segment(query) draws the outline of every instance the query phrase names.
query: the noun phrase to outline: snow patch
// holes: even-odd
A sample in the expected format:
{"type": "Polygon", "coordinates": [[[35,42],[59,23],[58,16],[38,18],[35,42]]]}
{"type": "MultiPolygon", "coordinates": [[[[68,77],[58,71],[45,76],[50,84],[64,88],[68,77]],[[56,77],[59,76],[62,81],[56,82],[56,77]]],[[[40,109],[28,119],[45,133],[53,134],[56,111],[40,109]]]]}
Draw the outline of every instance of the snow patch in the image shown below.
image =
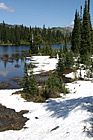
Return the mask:
{"type": "Polygon", "coordinates": [[[70,90],[71,93],[66,95],[62,95],[62,98],[52,99],[48,99],[46,103],[38,103],[28,102],[23,99],[22,99],[20,95],[12,95],[13,91],[14,92],[18,90],[0,90],[0,103],[5,106],[16,110],[17,111],[25,110],[29,110],[29,113],[25,114],[24,115],[24,116],[29,118],[25,125],[28,128],[17,131],[9,130],[11,131],[0,132],[0,140],[50,140],[76,140],[74,139],[83,140],[92,140],[92,130],[91,125],[93,117],[93,83],[90,81],[77,81],[77,83],[69,83],[66,85],[70,90]],[[52,131],[54,128],[58,128],[56,130],[52,131]],[[76,91],[75,95],[74,91],[76,91]],[[35,118],[37,117],[38,119],[35,118]]]}

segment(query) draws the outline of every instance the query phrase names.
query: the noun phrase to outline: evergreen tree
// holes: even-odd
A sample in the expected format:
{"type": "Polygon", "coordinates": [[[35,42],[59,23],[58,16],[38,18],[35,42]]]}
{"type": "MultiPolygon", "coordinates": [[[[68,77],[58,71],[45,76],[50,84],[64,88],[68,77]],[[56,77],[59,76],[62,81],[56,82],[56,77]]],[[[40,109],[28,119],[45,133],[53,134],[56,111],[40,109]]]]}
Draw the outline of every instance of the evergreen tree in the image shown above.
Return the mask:
{"type": "Polygon", "coordinates": [[[91,52],[93,55],[93,28],[92,30],[92,42],[91,49],[92,47],[91,52]]]}
{"type": "Polygon", "coordinates": [[[67,38],[65,36],[65,45],[63,47],[63,51],[65,54],[68,50],[67,42],[67,38]]]}
{"type": "Polygon", "coordinates": [[[60,45],[59,54],[59,59],[62,55],[62,44],[60,45]]]}
{"type": "Polygon", "coordinates": [[[72,34],[71,48],[73,52],[77,53],[75,54],[79,53],[80,48],[81,36],[81,20],[79,16],[79,14],[76,9],[74,24],[74,28],[72,34]]]}
{"type": "Polygon", "coordinates": [[[29,86],[29,82],[28,75],[27,63],[25,61],[24,66],[24,75],[23,80],[24,82],[23,87],[23,91],[26,93],[28,93],[29,86]]]}
{"type": "Polygon", "coordinates": [[[30,98],[34,96],[38,96],[39,92],[38,85],[37,79],[36,81],[34,74],[33,76],[33,72],[31,67],[30,65],[30,69],[29,72],[30,70],[29,74],[28,71],[27,65],[25,62],[24,69],[24,75],[23,79],[24,83],[23,86],[23,90],[25,93],[27,98],[30,98]]]}
{"type": "Polygon", "coordinates": [[[42,46],[41,51],[42,55],[46,55],[46,49],[45,42],[43,42],[43,48],[42,46]]]}
{"type": "Polygon", "coordinates": [[[33,96],[38,96],[39,95],[39,91],[38,84],[37,79],[36,81],[34,74],[33,76],[33,72],[31,66],[30,67],[30,73],[28,79],[29,77],[29,89],[28,90],[30,95],[33,96]]]}
{"type": "MultiPolygon", "coordinates": [[[[92,27],[91,19],[90,12],[90,0],[88,0],[88,8],[89,20],[90,27],[91,39],[91,44],[93,40],[93,36],[92,27]]],[[[92,50],[92,45],[91,47],[91,52],[92,50]]]]}
{"type": "Polygon", "coordinates": [[[45,25],[43,25],[42,34],[41,32],[43,40],[46,42],[46,30],[45,25]]]}
{"type": "Polygon", "coordinates": [[[57,66],[57,69],[56,69],[59,75],[62,76],[65,68],[65,61],[63,55],[60,55],[59,58],[57,66]]]}
{"type": "Polygon", "coordinates": [[[87,57],[86,57],[89,53],[90,55],[91,49],[91,34],[90,27],[89,16],[87,4],[87,1],[85,0],[85,6],[83,16],[82,30],[81,39],[81,51],[80,49],[81,61],[83,62],[87,61],[87,57]]]}
{"type": "Polygon", "coordinates": [[[5,22],[3,21],[1,32],[1,40],[5,43],[7,43],[7,28],[5,26],[5,22]]]}
{"type": "Polygon", "coordinates": [[[73,66],[74,62],[73,55],[72,51],[68,50],[67,51],[65,54],[65,68],[69,69],[70,68],[73,66]]]}
{"type": "Polygon", "coordinates": [[[90,0],[88,0],[88,11],[90,14],[90,0]]]}
{"type": "Polygon", "coordinates": [[[49,27],[47,30],[47,40],[49,44],[52,40],[51,37],[52,39],[51,34],[51,29],[49,27]]]}
{"type": "Polygon", "coordinates": [[[19,45],[20,45],[20,36],[18,26],[16,24],[15,29],[15,33],[14,44],[19,45]]]}
{"type": "Polygon", "coordinates": [[[52,96],[52,97],[55,96],[59,96],[59,92],[60,94],[63,90],[63,82],[62,78],[59,77],[57,73],[53,74],[51,74],[48,78],[48,80],[45,86],[45,96],[48,98],[52,96]]]}
{"type": "Polygon", "coordinates": [[[46,55],[49,55],[49,50],[48,41],[46,44],[46,55]]]}
{"type": "Polygon", "coordinates": [[[50,46],[49,53],[51,59],[53,56],[53,52],[52,43],[50,43],[50,46]]]}

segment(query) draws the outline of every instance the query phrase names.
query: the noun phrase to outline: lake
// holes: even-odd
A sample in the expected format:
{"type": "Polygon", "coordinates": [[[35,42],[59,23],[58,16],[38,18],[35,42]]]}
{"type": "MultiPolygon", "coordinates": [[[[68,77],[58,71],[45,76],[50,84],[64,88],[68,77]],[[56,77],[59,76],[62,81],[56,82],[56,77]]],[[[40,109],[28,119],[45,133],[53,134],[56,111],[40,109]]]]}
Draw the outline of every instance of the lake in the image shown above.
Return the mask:
{"type": "Polygon", "coordinates": [[[24,53],[23,53],[19,51],[29,50],[29,47],[31,46],[0,46],[0,83],[5,82],[7,82],[11,84],[12,86],[13,84],[13,88],[19,88],[20,86],[16,84],[18,83],[14,82],[14,78],[23,77],[24,71],[24,59],[25,61],[24,53]]]}
{"type": "MultiPolygon", "coordinates": [[[[24,74],[24,65],[25,57],[23,52],[20,51],[22,51],[29,50],[30,46],[0,46],[0,85],[3,81],[3,83],[7,83],[5,82],[12,84],[8,87],[11,88],[9,87],[14,88],[20,88],[20,86],[16,83],[15,78],[18,80],[20,79],[17,79],[21,77],[22,78],[24,74]]],[[[53,49],[59,49],[60,47],[60,45],[52,45],[53,49]]],[[[70,45],[67,46],[70,47],[70,45]]],[[[42,48],[42,45],[41,46],[42,48]]]]}

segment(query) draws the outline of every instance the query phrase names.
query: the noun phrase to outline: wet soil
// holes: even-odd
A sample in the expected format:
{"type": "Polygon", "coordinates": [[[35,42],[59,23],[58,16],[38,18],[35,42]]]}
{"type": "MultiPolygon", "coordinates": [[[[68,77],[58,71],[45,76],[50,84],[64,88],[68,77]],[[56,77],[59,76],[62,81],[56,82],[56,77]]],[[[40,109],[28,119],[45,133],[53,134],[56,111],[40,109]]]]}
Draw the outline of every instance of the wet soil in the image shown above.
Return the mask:
{"type": "Polygon", "coordinates": [[[13,109],[6,108],[4,105],[3,107],[0,103],[0,132],[8,130],[21,130],[23,127],[26,128],[24,127],[26,122],[28,119],[29,118],[23,117],[24,112],[25,113],[29,113],[28,112],[27,110],[23,110],[19,112],[17,112],[13,109]]]}
{"type": "Polygon", "coordinates": [[[0,83],[0,89],[4,89],[13,88],[15,87],[11,84],[7,82],[3,81],[4,82],[0,83]]]}

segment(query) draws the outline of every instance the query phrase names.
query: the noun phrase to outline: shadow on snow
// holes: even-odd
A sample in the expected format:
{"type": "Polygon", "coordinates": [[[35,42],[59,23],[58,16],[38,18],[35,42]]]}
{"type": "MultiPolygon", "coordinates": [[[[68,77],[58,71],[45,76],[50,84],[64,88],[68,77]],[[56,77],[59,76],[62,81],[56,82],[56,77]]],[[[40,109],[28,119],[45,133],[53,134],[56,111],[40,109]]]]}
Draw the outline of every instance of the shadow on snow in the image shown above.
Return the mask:
{"type": "Polygon", "coordinates": [[[81,109],[82,111],[85,110],[90,113],[90,117],[86,120],[82,120],[85,122],[89,122],[91,125],[91,129],[89,130],[87,129],[83,132],[85,132],[89,135],[87,136],[93,136],[93,96],[89,96],[89,97],[80,98],[67,100],[63,101],[59,102],[61,101],[58,102],[55,100],[50,99],[48,104],[46,106],[46,110],[52,111],[53,112],[51,116],[51,117],[55,117],[59,118],[62,117],[64,119],[68,117],[70,112],[74,110],[74,109],[79,110],[81,109]]]}

